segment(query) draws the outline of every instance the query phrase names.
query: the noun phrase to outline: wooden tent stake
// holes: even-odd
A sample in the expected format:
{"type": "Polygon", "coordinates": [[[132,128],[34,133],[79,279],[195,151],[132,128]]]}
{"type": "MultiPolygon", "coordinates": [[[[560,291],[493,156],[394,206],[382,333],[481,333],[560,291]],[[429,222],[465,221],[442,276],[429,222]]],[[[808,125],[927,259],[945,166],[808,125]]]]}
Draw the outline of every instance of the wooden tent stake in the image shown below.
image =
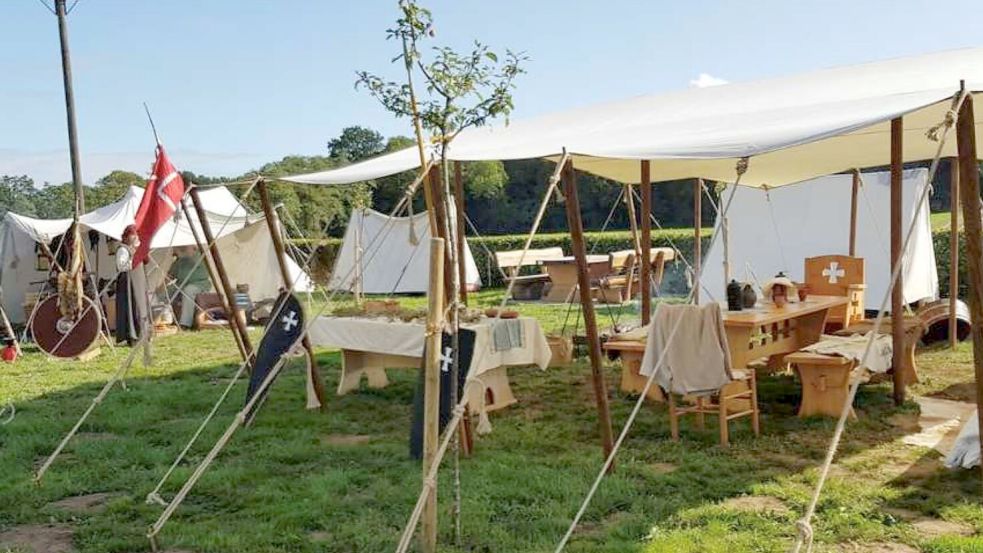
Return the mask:
{"type": "Polygon", "coordinates": [[[949,317],[948,336],[951,349],[955,349],[958,341],[957,328],[957,308],[959,285],[959,201],[960,191],[958,158],[950,158],[950,239],[949,243],[950,249],[949,300],[949,317]]]}
{"type": "Polygon", "coordinates": [[[648,325],[651,320],[652,289],[651,284],[651,251],[652,247],[651,236],[652,190],[650,172],[650,162],[642,159],[641,164],[640,192],[641,196],[641,270],[640,274],[641,286],[641,303],[642,325],[648,325]]]}
{"type": "MultiPolygon", "coordinates": [[[[578,276],[578,286],[582,308],[592,373],[592,379],[598,412],[601,438],[605,457],[609,455],[613,448],[613,439],[606,384],[603,369],[603,362],[590,281],[588,273],[585,242],[573,162],[568,160],[562,171],[562,177],[568,223],[571,236],[573,254],[576,260],[578,276]]],[[[649,220],[647,212],[642,220],[649,220]]]]}
{"type": "Polygon", "coordinates": [[[861,184],[861,178],[859,170],[855,169],[853,173],[851,195],[850,225],[849,230],[849,256],[856,257],[857,226],[858,218],[858,195],[861,184]]]}
{"type": "MultiPolygon", "coordinates": [[[[278,216],[271,203],[265,179],[260,179],[257,183],[257,187],[268,230],[272,239],[283,284],[283,289],[292,292],[295,283],[290,275],[286,259],[285,249],[278,216]]],[[[302,343],[310,362],[310,370],[314,391],[322,410],[326,408],[326,399],[323,381],[320,375],[312,344],[308,335],[305,331],[302,339],[302,343]]]]}
{"type": "MultiPolygon", "coordinates": [[[[211,262],[209,253],[207,248],[200,236],[197,229],[192,222],[191,216],[186,204],[182,198],[181,205],[182,210],[191,230],[194,239],[199,253],[202,257],[202,262],[205,266],[210,280],[215,288],[221,301],[223,309],[229,321],[235,316],[233,301],[226,297],[211,262]]],[[[230,324],[230,330],[242,358],[245,362],[249,363],[248,354],[237,330],[233,329],[230,324]]],[[[181,301],[187,301],[188,297],[184,297],[181,301]]]]}
{"type": "Polygon", "coordinates": [[[445,241],[441,238],[430,238],[430,267],[426,345],[426,355],[424,373],[423,475],[425,487],[432,486],[423,514],[421,541],[424,553],[436,552],[437,532],[437,497],[436,480],[432,484],[426,481],[428,472],[437,453],[439,436],[439,425],[441,354],[444,301],[444,253],[445,241]]]}
{"type": "MultiPolygon", "coordinates": [[[[191,186],[190,195],[205,239],[210,251],[215,270],[229,303],[229,307],[234,311],[235,307],[234,301],[235,295],[229,279],[204,209],[199,196],[197,187],[191,186]]],[[[253,357],[254,352],[245,324],[234,312],[229,320],[230,326],[234,328],[238,333],[245,349],[247,358],[253,357]]]]}
{"type": "MultiPolygon", "coordinates": [[[[903,119],[899,117],[891,120],[890,149],[891,154],[890,175],[890,250],[891,267],[895,267],[904,254],[901,250],[903,237],[902,206],[903,194],[902,186],[903,156],[903,119]]],[[[896,405],[901,405],[905,400],[904,346],[905,342],[903,289],[904,277],[903,271],[900,271],[892,289],[891,302],[891,314],[893,353],[892,364],[893,368],[894,400],[896,405]]]]}
{"type": "Polygon", "coordinates": [[[694,235],[693,258],[694,285],[693,296],[695,304],[699,304],[700,298],[700,290],[699,277],[701,276],[702,236],[702,201],[703,179],[696,179],[694,182],[693,198],[694,222],[694,235]]]}
{"type": "MultiPolygon", "coordinates": [[[[975,121],[972,95],[968,95],[964,100],[956,122],[958,154],[960,199],[964,223],[969,283],[968,297],[971,316],[976,392],[978,405],[983,405],[983,224],[981,224],[981,207],[978,157],[975,134],[975,121]]],[[[983,409],[977,409],[978,421],[983,429],[983,409]]],[[[983,448],[983,433],[979,439],[983,448]]]]}

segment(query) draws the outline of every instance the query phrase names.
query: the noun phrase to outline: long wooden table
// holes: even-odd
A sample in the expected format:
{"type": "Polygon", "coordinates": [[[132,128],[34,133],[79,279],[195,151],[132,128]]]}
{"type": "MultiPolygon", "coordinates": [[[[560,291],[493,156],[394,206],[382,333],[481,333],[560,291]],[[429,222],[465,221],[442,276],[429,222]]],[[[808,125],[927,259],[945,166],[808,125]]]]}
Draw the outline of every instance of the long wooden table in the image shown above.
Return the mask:
{"type": "MultiPolygon", "coordinates": [[[[574,293],[578,285],[578,276],[576,259],[571,257],[544,260],[540,261],[551,281],[551,287],[543,299],[547,302],[557,302],[564,303],[570,301],[579,302],[579,296],[574,293]]],[[[588,274],[589,280],[593,281],[608,275],[611,269],[609,255],[588,255],[586,260],[588,268],[588,274]]]]}
{"type": "MultiPolygon", "coordinates": [[[[819,341],[830,309],[847,304],[848,298],[836,296],[809,296],[805,302],[791,303],[779,309],[770,303],[760,303],[754,308],[737,312],[723,311],[723,318],[733,368],[746,368],[751,361],[767,357],[771,366],[781,364],[783,356],[819,341]]],[[[632,393],[641,393],[648,378],[638,374],[646,343],[637,341],[611,340],[604,344],[605,349],[620,352],[623,366],[622,371],[621,390],[632,393]]],[[[662,392],[654,385],[647,394],[651,399],[662,400],[662,392]]]]}

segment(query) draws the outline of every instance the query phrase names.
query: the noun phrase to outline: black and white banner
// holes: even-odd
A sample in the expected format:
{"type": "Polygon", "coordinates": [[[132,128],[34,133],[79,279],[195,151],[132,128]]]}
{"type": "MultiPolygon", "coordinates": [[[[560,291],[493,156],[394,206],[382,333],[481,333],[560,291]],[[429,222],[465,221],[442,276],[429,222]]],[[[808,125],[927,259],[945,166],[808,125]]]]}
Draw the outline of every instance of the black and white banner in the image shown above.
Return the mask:
{"type": "MultiPolygon", "coordinates": [[[[452,386],[452,371],[454,356],[454,340],[452,334],[442,333],[440,363],[440,399],[439,432],[443,432],[446,425],[452,417],[454,407],[451,396],[452,386]]],[[[410,454],[413,459],[422,459],[423,439],[424,382],[425,367],[421,365],[413,405],[413,416],[410,437],[410,454]]],[[[470,330],[460,329],[458,343],[459,347],[458,400],[462,397],[464,386],[474,353],[476,333],[470,330]]],[[[426,357],[426,351],[424,351],[424,364],[426,357]]]]}
{"type": "Polygon", "coordinates": [[[298,340],[304,331],[305,326],[303,309],[297,298],[289,292],[282,292],[278,298],[272,311],[273,317],[268,321],[266,329],[256,354],[245,402],[248,404],[270,372],[279,361],[298,340]]]}

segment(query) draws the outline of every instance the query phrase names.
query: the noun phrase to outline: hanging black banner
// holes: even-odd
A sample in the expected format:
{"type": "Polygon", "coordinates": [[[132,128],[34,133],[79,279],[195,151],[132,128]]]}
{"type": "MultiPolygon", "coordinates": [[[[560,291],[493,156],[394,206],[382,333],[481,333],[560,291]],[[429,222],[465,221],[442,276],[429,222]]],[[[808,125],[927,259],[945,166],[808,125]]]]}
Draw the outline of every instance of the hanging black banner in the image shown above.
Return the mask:
{"type": "MultiPolygon", "coordinates": [[[[303,308],[297,298],[288,292],[282,292],[278,298],[272,311],[273,315],[268,322],[264,335],[257,351],[245,401],[247,405],[270,372],[283,355],[287,353],[291,346],[297,343],[305,327],[303,308]]],[[[268,394],[269,387],[265,390],[268,394]]]]}
{"type": "MultiPolygon", "coordinates": [[[[439,427],[441,434],[451,418],[454,406],[452,402],[451,391],[452,380],[451,369],[453,365],[453,335],[443,332],[441,343],[440,368],[440,404],[439,427]]],[[[410,435],[410,456],[414,459],[422,459],[423,437],[424,377],[424,369],[422,365],[418,374],[417,388],[414,395],[412,424],[410,435]]],[[[467,373],[472,361],[476,334],[472,330],[460,329],[459,334],[459,341],[458,399],[462,396],[467,373]]],[[[423,360],[427,359],[425,350],[423,360]]]]}

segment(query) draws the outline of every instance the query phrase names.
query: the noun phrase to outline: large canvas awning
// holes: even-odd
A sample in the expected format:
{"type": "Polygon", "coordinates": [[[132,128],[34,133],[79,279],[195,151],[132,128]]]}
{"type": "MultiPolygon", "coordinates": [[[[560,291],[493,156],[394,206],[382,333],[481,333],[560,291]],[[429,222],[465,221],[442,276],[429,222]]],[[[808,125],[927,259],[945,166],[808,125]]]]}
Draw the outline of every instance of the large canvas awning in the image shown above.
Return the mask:
{"type": "MultiPolygon", "coordinates": [[[[882,166],[889,164],[889,120],[904,116],[904,161],[933,159],[937,146],[925,133],[944,118],[962,82],[970,92],[983,93],[983,48],[970,48],[815,71],[792,76],[651,95],[564,111],[502,126],[464,130],[449,147],[449,158],[456,161],[556,158],[566,149],[573,157],[577,169],[625,183],[637,183],[640,179],[639,160],[650,160],[653,181],[699,177],[731,183],[735,178],[735,163],[742,157],[752,158],[741,184],[778,186],[855,168],[882,166]]],[[[377,178],[420,167],[415,146],[335,170],[285,177],[286,181],[315,184],[340,184],[377,178]]],[[[955,140],[949,140],[942,155],[955,155],[955,140]]],[[[983,119],[976,123],[977,139],[983,141],[983,119]]]]}

